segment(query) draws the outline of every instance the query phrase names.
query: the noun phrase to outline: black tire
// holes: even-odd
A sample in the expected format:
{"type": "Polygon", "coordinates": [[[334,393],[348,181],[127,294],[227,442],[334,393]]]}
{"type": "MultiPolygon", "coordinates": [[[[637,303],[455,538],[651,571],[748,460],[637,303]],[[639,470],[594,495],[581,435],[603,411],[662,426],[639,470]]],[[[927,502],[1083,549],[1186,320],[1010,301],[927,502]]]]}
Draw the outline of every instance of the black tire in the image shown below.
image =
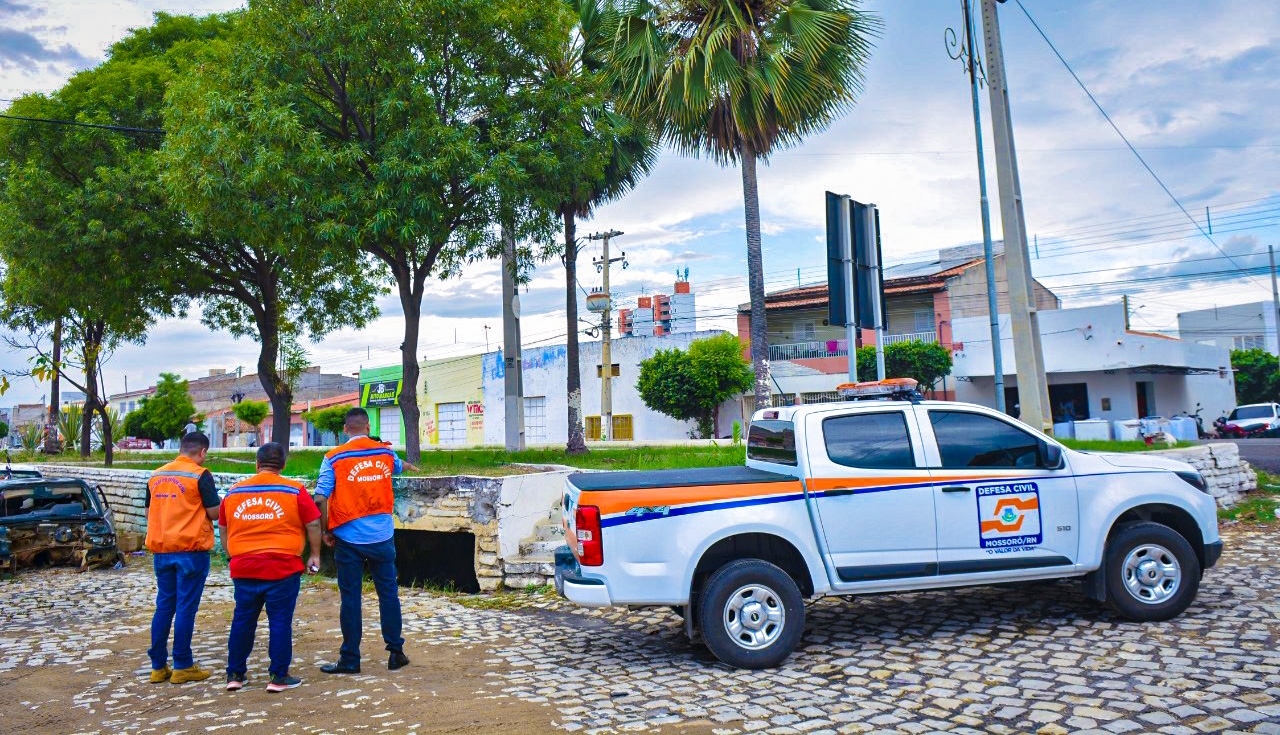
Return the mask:
{"type": "Polygon", "coordinates": [[[1134,522],[1116,529],[1108,541],[1104,562],[1108,602],[1115,611],[1127,619],[1140,622],[1169,620],[1184,612],[1195,599],[1201,574],[1201,566],[1193,548],[1183,536],[1168,526],[1154,522],[1134,522]],[[1178,572],[1176,584],[1171,586],[1168,579],[1158,578],[1159,570],[1170,567],[1169,561],[1175,561],[1178,572]],[[1125,568],[1132,553],[1139,564],[1150,562],[1149,569],[1132,574],[1125,568]],[[1151,573],[1153,581],[1141,578],[1151,573]],[[1158,553],[1153,549],[1162,549],[1165,553],[1158,553]]]}
{"type": "Polygon", "coordinates": [[[699,613],[702,634],[707,646],[717,659],[735,668],[750,669],[772,668],[781,664],[796,648],[803,634],[805,613],[802,595],[794,580],[778,566],[759,559],[744,559],[728,563],[712,574],[702,592],[699,613]],[[740,598],[755,603],[755,609],[765,615],[760,632],[766,643],[754,648],[731,632],[727,620],[730,598],[752,587],[756,588],[756,596],[740,598]],[[778,616],[781,622],[772,623],[768,620],[769,612],[778,616]]]}

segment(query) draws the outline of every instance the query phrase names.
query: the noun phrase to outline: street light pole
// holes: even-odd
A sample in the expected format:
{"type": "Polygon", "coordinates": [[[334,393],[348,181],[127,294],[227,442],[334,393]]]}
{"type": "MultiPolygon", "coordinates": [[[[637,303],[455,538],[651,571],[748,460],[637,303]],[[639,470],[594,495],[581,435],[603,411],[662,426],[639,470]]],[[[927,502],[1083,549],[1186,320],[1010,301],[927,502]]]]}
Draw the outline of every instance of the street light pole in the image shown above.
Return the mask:
{"type": "Polygon", "coordinates": [[[1034,298],[1022,198],[1018,174],[996,0],[981,0],[985,40],[989,98],[991,107],[1001,211],[1019,398],[1019,419],[1036,429],[1052,434],[1052,422],[1037,311],[1034,298]]]}

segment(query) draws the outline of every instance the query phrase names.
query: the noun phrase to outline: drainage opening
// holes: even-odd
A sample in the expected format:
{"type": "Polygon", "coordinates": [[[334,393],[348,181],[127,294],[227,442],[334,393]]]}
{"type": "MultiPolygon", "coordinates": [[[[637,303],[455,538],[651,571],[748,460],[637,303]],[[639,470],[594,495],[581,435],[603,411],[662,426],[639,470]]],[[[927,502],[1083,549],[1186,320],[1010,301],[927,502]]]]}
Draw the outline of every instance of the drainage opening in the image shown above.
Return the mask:
{"type": "Polygon", "coordinates": [[[440,532],[420,530],[397,529],[395,533],[398,579],[400,586],[428,586],[453,589],[464,593],[474,593],[480,590],[475,571],[475,535],[467,532],[440,532]]]}

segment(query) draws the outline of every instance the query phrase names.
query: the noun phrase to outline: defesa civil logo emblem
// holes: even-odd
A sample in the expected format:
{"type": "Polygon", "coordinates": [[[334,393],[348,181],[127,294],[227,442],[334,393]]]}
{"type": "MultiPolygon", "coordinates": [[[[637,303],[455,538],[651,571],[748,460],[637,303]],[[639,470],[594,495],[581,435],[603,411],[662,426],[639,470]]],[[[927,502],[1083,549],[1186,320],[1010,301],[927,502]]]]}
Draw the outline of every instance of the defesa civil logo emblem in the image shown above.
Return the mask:
{"type": "Polygon", "coordinates": [[[1029,547],[1041,544],[1043,540],[1042,521],[1040,511],[1038,486],[1032,482],[1022,482],[977,487],[977,495],[980,547],[986,549],[1029,547]]]}

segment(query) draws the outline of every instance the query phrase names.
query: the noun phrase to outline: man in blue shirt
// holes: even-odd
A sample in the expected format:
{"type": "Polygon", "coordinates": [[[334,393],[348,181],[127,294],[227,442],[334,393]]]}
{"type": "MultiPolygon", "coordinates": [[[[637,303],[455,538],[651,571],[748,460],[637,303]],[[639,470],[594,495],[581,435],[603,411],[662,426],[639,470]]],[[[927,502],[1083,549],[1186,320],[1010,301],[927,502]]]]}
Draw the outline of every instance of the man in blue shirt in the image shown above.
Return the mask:
{"type": "Polygon", "coordinates": [[[379,599],[380,625],[389,656],[388,669],[397,670],[410,662],[403,652],[402,622],[395,563],[393,475],[401,474],[406,466],[385,443],[369,438],[370,423],[367,412],[359,407],[347,412],[344,432],[351,437],[345,444],[329,452],[322,462],[314,495],[321,511],[324,543],[334,547],[338,583],[341,599],[340,619],[343,641],[338,662],[321,666],[321,672],[333,674],[359,673],[362,625],[361,602],[363,571],[367,564],[379,599]]]}

